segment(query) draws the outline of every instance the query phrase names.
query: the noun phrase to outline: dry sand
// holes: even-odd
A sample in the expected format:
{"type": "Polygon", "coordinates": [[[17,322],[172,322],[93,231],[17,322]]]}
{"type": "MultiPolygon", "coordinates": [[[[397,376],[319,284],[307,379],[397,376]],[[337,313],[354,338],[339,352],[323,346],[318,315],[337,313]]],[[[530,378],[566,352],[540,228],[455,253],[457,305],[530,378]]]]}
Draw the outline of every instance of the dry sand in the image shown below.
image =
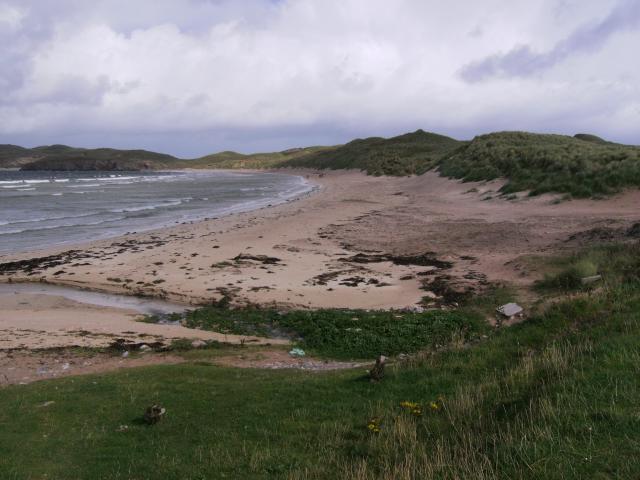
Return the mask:
{"type": "MultiPolygon", "coordinates": [[[[357,172],[299,172],[320,185],[318,193],[289,203],[252,212],[76,246],[69,254],[70,247],[0,258],[0,282],[41,281],[119,293],[155,295],[183,303],[200,304],[228,295],[237,303],[249,302],[299,308],[341,307],[379,309],[414,307],[426,293],[421,287],[431,279],[444,279],[456,289],[479,288],[488,281],[506,281],[525,285],[537,277],[529,262],[520,261],[524,255],[552,253],[590,239],[590,229],[621,231],[640,219],[640,192],[633,191],[605,200],[582,200],[554,204],[552,197],[522,198],[511,202],[494,194],[500,183],[470,184],[444,179],[433,173],[411,178],[370,177],[357,172]],[[421,255],[430,252],[429,259],[451,262],[452,268],[401,261],[357,260],[356,254],[421,255]],[[7,268],[5,264],[35,257],[44,258],[7,268]]],[[[89,342],[93,336],[121,335],[125,332],[162,337],[215,338],[204,332],[132,322],[132,313],[69,303],[63,299],[47,300],[1,296],[0,301],[0,330],[15,332],[0,347],[57,344],[55,331],[66,332],[66,337],[89,342]],[[73,330],[92,333],[74,337],[73,330]]]]}
{"type": "Polygon", "coordinates": [[[145,323],[137,321],[140,316],[136,311],[90,305],[55,296],[32,294],[19,294],[15,295],[0,295],[0,350],[9,349],[42,349],[74,346],[83,347],[105,347],[120,337],[128,342],[163,342],[174,339],[213,340],[228,343],[275,344],[287,342],[280,340],[234,335],[229,335],[186,328],[181,326],[145,323]]]}

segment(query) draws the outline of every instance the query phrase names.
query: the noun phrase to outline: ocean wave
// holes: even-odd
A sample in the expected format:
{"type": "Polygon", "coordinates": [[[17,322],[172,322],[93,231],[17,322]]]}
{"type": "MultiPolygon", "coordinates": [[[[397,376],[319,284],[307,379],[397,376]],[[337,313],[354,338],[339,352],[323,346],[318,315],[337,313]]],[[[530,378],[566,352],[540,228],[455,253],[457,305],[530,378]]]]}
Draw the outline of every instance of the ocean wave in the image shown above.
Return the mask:
{"type": "Polygon", "coordinates": [[[0,225],[11,225],[16,224],[35,223],[48,221],[61,220],[73,218],[84,218],[99,215],[106,213],[107,212],[101,212],[95,211],[92,212],[81,214],[66,215],[51,217],[52,216],[45,217],[41,217],[8,221],[0,222],[0,225]]]}
{"type": "Polygon", "coordinates": [[[141,206],[109,210],[109,212],[114,213],[125,213],[142,211],[149,210],[154,210],[160,208],[167,207],[171,207],[180,205],[193,199],[192,197],[188,197],[183,199],[177,199],[160,203],[141,206]]]}
{"type": "Polygon", "coordinates": [[[0,196],[0,202],[10,199],[6,206],[17,205],[29,215],[36,217],[12,221],[6,218],[0,224],[5,226],[0,228],[0,251],[15,251],[21,248],[38,248],[62,241],[66,242],[83,240],[84,226],[91,231],[92,238],[107,238],[130,230],[143,231],[172,225],[177,221],[197,221],[207,217],[217,217],[283,203],[288,200],[302,195],[314,189],[313,185],[299,177],[270,174],[270,178],[241,174],[233,175],[195,175],[177,174],[168,176],[154,175],[142,177],[121,176],[76,178],[72,175],[51,180],[51,187],[34,188],[15,177],[6,177],[0,183],[0,196]],[[84,213],[74,214],[80,207],[88,208],[84,213]],[[63,192],[63,196],[57,200],[48,199],[52,195],[58,196],[63,192]],[[82,198],[74,197],[71,193],[88,196],[82,198]],[[130,183],[137,183],[130,187],[119,186],[130,183]]]}
{"type": "Polygon", "coordinates": [[[116,218],[112,218],[95,222],[83,223],[74,223],[48,226],[44,226],[39,228],[33,228],[19,229],[4,231],[0,231],[0,236],[4,235],[8,235],[26,233],[31,233],[40,231],[45,230],[52,230],[61,228],[74,227],[94,226],[109,223],[120,221],[126,219],[126,217],[118,217],[116,218]]]}
{"type": "Polygon", "coordinates": [[[46,183],[50,183],[50,180],[38,179],[40,180],[24,180],[24,183],[29,184],[37,184],[46,183]]]}
{"type": "Polygon", "coordinates": [[[126,176],[123,176],[119,177],[100,177],[93,180],[111,181],[115,181],[128,180],[141,178],[142,177],[126,176]]]}

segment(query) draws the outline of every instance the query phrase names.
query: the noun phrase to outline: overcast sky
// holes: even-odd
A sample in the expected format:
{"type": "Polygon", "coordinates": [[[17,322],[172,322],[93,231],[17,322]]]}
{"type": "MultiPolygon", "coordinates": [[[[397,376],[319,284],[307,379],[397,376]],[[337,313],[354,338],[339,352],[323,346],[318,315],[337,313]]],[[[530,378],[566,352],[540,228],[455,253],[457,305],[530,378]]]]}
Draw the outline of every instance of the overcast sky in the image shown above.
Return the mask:
{"type": "Polygon", "coordinates": [[[232,0],[0,0],[0,142],[31,146],[54,143],[151,149],[188,157],[229,149],[248,153],[315,144],[334,144],[365,136],[388,136],[420,128],[461,138],[498,130],[526,130],[562,133],[591,132],[625,143],[640,143],[640,0],[232,0]]]}

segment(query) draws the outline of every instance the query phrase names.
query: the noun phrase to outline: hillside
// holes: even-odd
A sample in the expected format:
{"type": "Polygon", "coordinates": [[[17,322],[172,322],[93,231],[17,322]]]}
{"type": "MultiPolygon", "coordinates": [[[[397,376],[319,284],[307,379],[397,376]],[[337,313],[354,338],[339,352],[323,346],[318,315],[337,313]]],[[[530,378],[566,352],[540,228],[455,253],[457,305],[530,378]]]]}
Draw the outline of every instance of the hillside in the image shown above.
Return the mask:
{"type": "Polygon", "coordinates": [[[267,153],[243,154],[231,151],[226,151],[213,154],[191,160],[181,160],[178,165],[182,168],[193,168],[248,169],[275,168],[283,166],[288,162],[298,159],[305,158],[312,154],[332,149],[334,147],[309,147],[305,148],[294,148],[279,152],[267,153]]]}
{"type": "Polygon", "coordinates": [[[591,134],[578,134],[573,137],[561,135],[520,132],[500,132],[477,136],[471,141],[459,141],[449,137],[418,130],[414,132],[390,138],[373,137],[354,140],[344,145],[303,149],[272,154],[243,155],[232,152],[224,152],[188,162],[190,166],[202,168],[286,168],[357,169],[373,175],[388,175],[397,176],[419,174],[437,167],[442,175],[467,181],[479,181],[503,178],[507,181],[501,192],[508,193],[527,191],[534,195],[550,192],[565,193],[578,198],[615,193],[625,187],[640,186],[640,148],[613,143],[591,134]]]}
{"type": "Polygon", "coordinates": [[[321,147],[295,148],[279,152],[248,154],[226,151],[188,160],[143,150],[85,149],[56,145],[29,149],[13,145],[0,145],[0,168],[21,168],[27,170],[137,170],[171,168],[255,169],[272,168],[357,169],[372,175],[387,175],[398,176],[420,174],[435,168],[444,176],[470,181],[491,180],[504,177],[507,181],[502,190],[503,194],[527,190],[533,195],[549,192],[564,193],[576,197],[612,194],[626,187],[640,186],[640,147],[617,144],[589,134],[578,134],[573,137],[561,135],[520,132],[498,132],[478,136],[470,141],[461,141],[442,135],[419,130],[410,133],[390,138],[373,137],[354,140],[344,145],[321,147]]]}
{"type": "Polygon", "coordinates": [[[503,177],[508,180],[502,190],[506,193],[528,190],[534,195],[550,192],[566,193],[576,197],[588,197],[593,195],[614,193],[625,187],[640,186],[640,148],[607,142],[592,136],[579,135],[575,137],[547,134],[537,134],[522,132],[499,132],[476,137],[451,155],[443,159],[439,167],[441,174],[470,181],[490,180],[503,177]]]}
{"type": "Polygon", "coordinates": [[[373,175],[402,175],[421,174],[435,167],[447,155],[467,143],[444,136],[419,130],[414,132],[390,138],[372,137],[364,139],[357,139],[343,145],[320,147],[297,148],[273,153],[262,153],[247,155],[226,151],[193,160],[180,161],[180,166],[195,168],[303,168],[326,169],[352,169],[361,170],[373,175]]]}
{"type": "Polygon", "coordinates": [[[120,150],[108,148],[90,149],[75,148],[64,145],[41,146],[30,149],[12,145],[0,145],[0,168],[20,168],[24,170],[137,170],[167,168],[172,167],[178,159],[170,155],[141,150],[120,150]]]}
{"type": "Polygon", "coordinates": [[[448,137],[418,130],[416,132],[405,134],[387,139],[378,137],[354,140],[344,145],[322,150],[306,156],[288,161],[282,166],[293,167],[341,169],[358,169],[374,175],[400,175],[421,174],[434,167],[445,156],[450,154],[465,143],[448,137]]]}

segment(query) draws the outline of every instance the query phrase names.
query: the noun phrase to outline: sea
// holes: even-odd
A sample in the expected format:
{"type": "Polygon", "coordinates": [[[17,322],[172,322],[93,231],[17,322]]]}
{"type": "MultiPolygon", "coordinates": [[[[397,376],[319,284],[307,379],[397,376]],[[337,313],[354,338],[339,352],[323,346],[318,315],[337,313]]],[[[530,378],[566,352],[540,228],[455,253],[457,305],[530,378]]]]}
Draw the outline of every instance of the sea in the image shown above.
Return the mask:
{"type": "Polygon", "coordinates": [[[131,232],[139,232],[207,218],[214,218],[285,202],[307,194],[314,187],[302,177],[280,173],[255,173],[222,171],[138,172],[80,172],[12,171],[0,171],[0,255],[36,250],[54,246],[108,238],[131,232]]]}

